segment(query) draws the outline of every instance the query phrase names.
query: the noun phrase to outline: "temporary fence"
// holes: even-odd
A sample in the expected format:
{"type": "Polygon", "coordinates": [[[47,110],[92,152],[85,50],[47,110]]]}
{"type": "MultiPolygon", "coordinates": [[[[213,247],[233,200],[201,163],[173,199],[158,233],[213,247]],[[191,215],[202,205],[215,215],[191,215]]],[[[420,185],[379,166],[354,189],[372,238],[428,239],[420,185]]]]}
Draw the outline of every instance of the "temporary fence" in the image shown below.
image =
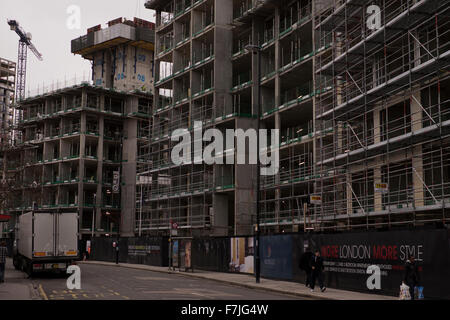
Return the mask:
{"type": "MultiPolygon", "coordinates": [[[[261,277],[304,283],[306,276],[299,266],[300,259],[306,250],[314,251],[319,250],[324,260],[325,272],[325,285],[328,287],[374,294],[397,295],[404,276],[406,261],[410,255],[414,255],[419,268],[420,285],[424,287],[425,298],[450,299],[450,232],[447,228],[434,229],[419,229],[318,234],[314,233],[268,235],[261,236],[260,244],[261,262],[261,277]],[[370,289],[367,284],[373,272],[368,272],[369,266],[377,266],[380,272],[380,288],[370,289]]],[[[231,237],[201,238],[172,240],[172,256],[170,265],[182,271],[194,269],[222,272],[254,274],[254,237],[231,237]]],[[[120,252],[119,262],[124,262],[160,266],[169,266],[169,238],[121,238],[119,242],[120,252]]],[[[91,260],[115,261],[115,252],[112,244],[116,239],[100,238],[93,241],[91,260]]]]}

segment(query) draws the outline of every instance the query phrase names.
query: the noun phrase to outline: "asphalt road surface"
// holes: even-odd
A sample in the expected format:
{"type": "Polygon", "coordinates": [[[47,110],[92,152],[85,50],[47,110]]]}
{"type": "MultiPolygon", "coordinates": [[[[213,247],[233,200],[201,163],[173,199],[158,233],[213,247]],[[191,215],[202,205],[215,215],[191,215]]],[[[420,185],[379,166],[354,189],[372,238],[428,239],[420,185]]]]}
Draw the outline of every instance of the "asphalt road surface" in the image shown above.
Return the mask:
{"type": "Polygon", "coordinates": [[[214,281],[192,278],[175,274],[168,274],[127,268],[93,265],[79,265],[81,269],[81,290],[68,290],[65,277],[54,275],[36,275],[31,281],[38,290],[42,299],[55,300],[290,300],[301,299],[298,297],[274,293],[224,284],[214,281]]]}

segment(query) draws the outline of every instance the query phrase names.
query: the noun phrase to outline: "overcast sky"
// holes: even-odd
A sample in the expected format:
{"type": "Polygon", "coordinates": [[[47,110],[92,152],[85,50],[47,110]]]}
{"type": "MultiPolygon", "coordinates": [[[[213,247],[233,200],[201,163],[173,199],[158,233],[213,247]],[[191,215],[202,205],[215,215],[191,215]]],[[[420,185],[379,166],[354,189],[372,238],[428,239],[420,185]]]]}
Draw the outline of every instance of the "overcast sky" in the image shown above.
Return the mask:
{"type": "Polygon", "coordinates": [[[100,24],[104,27],[108,21],[121,17],[132,18],[137,17],[154,22],[154,11],[144,8],[145,0],[18,0],[0,0],[0,57],[17,62],[17,54],[19,37],[15,32],[11,31],[7,23],[7,19],[16,19],[26,31],[32,33],[34,44],[44,57],[44,61],[40,62],[32,52],[28,51],[27,85],[25,89],[34,91],[38,86],[42,87],[43,83],[47,86],[53,82],[82,76],[89,77],[91,71],[89,63],[79,56],[71,54],[71,40],[86,34],[88,28],[100,24]],[[80,30],[70,30],[67,26],[69,15],[66,10],[74,4],[81,9],[80,20],[80,30]]]}

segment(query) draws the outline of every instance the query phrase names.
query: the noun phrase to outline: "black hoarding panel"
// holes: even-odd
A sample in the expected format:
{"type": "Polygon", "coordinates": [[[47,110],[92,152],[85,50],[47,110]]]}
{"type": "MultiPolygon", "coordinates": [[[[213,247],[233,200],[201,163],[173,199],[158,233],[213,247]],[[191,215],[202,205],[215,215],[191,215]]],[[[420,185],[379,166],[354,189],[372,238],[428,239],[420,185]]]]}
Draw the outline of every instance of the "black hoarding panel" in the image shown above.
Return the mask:
{"type": "Polygon", "coordinates": [[[341,289],[393,295],[398,295],[400,286],[405,272],[405,262],[410,254],[414,255],[418,264],[420,279],[420,285],[424,287],[425,298],[450,298],[450,250],[449,239],[447,230],[405,230],[401,231],[349,233],[343,234],[319,234],[310,236],[304,235],[295,236],[295,244],[293,248],[293,258],[294,280],[304,280],[304,275],[298,267],[298,255],[302,253],[305,245],[309,244],[313,250],[318,249],[325,261],[325,274],[326,284],[330,287],[341,289]],[[381,271],[381,289],[368,290],[367,279],[371,276],[367,272],[367,267],[377,265],[381,271]]]}
{"type": "Polygon", "coordinates": [[[191,248],[192,262],[194,269],[199,269],[213,271],[224,272],[228,272],[228,266],[230,259],[230,238],[210,238],[206,239],[193,239],[191,248]]]}
{"type": "Polygon", "coordinates": [[[90,260],[93,260],[109,262],[116,262],[116,252],[113,246],[114,241],[119,243],[119,262],[123,263],[127,263],[128,251],[128,238],[119,238],[121,239],[113,238],[94,238],[91,243],[91,251],[90,260]]]}
{"type": "Polygon", "coordinates": [[[167,245],[168,239],[164,238],[156,237],[151,237],[147,238],[128,238],[128,263],[135,264],[141,264],[153,266],[168,266],[168,255],[167,257],[168,246],[167,245]]]}

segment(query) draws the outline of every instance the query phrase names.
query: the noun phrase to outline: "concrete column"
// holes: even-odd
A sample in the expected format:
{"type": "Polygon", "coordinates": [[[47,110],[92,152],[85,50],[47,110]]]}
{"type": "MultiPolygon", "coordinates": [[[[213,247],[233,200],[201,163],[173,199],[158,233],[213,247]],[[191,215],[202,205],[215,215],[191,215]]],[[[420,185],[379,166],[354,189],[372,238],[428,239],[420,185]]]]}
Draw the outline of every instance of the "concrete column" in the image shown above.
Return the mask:
{"type": "Polygon", "coordinates": [[[377,107],[376,107],[373,112],[374,130],[374,144],[379,143],[381,140],[381,129],[380,112],[381,110],[377,107]]]}
{"type": "Polygon", "coordinates": [[[101,218],[102,212],[101,208],[103,200],[102,190],[103,176],[103,155],[104,133],[104,116],[100,114],[98,122],[99,134],[97,156],[98,160],[97,171],[97,179],[98,183],[96,193],[96,208],[97,206],[96,215],[96,225],[99,226],[101,225],[101,218]]]}
{"type": "MultiPolygon", "coordinates": [[[[124,131],[128,138],[123,140],[123,145],[122,160],[124,161],[122,165],[121,179],[123,179],[121,189],[121,228],[120,226],[121,236],[127,236],[131,237],[135,235],[135,229],[136,193],[136,174],[137,140],[137,119],[128,119],[124,121],[124,131]]],[[[129,98],[127,103],[137,104],[137,98],[129,98]]]]}
{"type": "MultiPolygon", "coordinates": [[[[79,171],[79,177],[80,181],[78,185],[78,203],[81,210],[84,203],[84,193],[83,195],[84,190],[83,186],[84,186],[83,182],[85,178],[85,166],[84,161],[86,141],[86,137],[83,133],[80,137],[80,150],[79,171]]],[[[81,114],[81,118],[80,123],[81,132],[85,132],[86,130],[86,113],[82,112],[81,114]]]]}
{"type": "Polygon", "coordinates": [[[82,105],[81,103],[82,108],[86,108],[87,106],[87,91],[88,90],[84,89],[82,91],[82,105]]]}
{"type": "MultiPolygon", "coordinates": [[[[255,216],[256,208],[256,165],[248,164],[242,165],[235,165],[235,235],[247,235],[253,233],[252,226],[252,216],[255,216]]],[[[241,128],[245,131],[250,128],[256,128],[256,119],[238,118],[236,121],[236,127],[241,128]]],[[[250,148],[247,142],[247,153],[250,148]]]]}
{"type": "MultiPolygon", "coordinates": [[[[99,105],[100,111],[104,111],[105,109],[105,95],[103,94],[101,94],[99,99],[100,99],[99,103],[100,103],[99,105]]],[[[103,135],[103,131],[100,131],[100,134],[103,135]]]]}
{"type": "MultiPolygon", "coordinates": [[[[382,209],[382,193],[378,192],[377,193],[375,189],[374,192],[374,210],[375,212],[383,210],[382,209]]],[[[374,184],[381,183],[383,183],[381,176],[381,166],[376,166],[378,167],[374,168],[374,184]]],[[[381,161],[381,160],[382,159],[378,160],[381,161]]]]}
{"type": "Polygon", "coordinates": [[[228,220],[229,205],[228,196],[220,194],[214,194],[213,197],[214,218],[213,231],[213,236],[227,236],[228,234],[229,218],[228,220]]]}
{"type": "Polygon", "coordinates": [[[215,90],[214,99],[214,104],[217,110],[223,110],[232,105],[232,98],[230,92],[232,85],[232,69],[233,71],[231,58],[232,52],[232,44],[233,34],[230,25],[233,15],[233,5],[232,1],[215,1],[215,9],[214,48],[215,61],[214,62],[214,86],[215,90]]]}

